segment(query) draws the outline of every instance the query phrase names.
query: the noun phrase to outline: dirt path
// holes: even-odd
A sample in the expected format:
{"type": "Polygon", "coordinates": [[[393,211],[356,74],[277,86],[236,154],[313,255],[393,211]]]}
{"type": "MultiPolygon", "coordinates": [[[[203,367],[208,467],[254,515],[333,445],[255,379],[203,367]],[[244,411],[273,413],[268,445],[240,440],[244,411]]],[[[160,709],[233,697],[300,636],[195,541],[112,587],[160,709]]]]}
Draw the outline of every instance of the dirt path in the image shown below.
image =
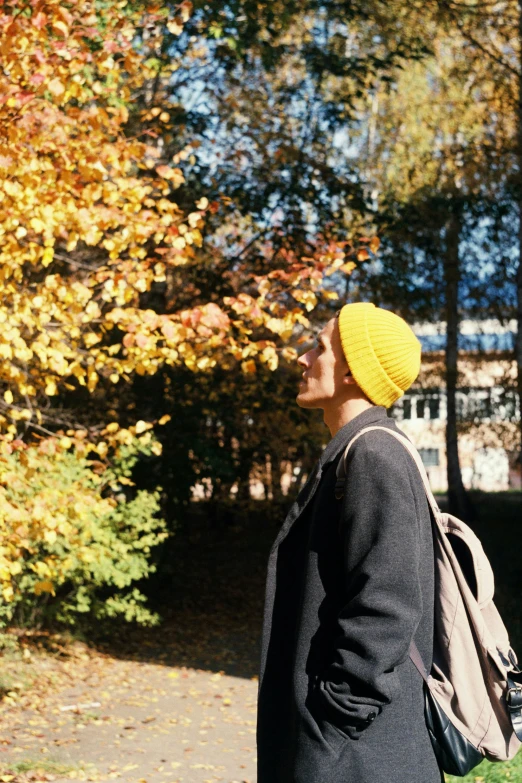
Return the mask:
{"type": "Polygon", "coordinates": [[[84,670],[76,668],[77,681],[55,693],[47,702],[38,700],[33,706],[8,706],[1,715],[0,748],[0,780],[50,779],[99,781],[117,779],[131,783],[213,783],[217,781],[255,783],[255,705],[257,690],[257,681],[194,669],[112,659],[96,658],[84,670]]]}
{"type": "Polygon", "coordinates": [[[173,567],[168,582],[153,586],[165,620],[160,628],[127,632],[118,627],[100,644],[66,644],[58,637],[42,645],[28,638],[16,656],[0,658],[0,687],[12,694],[0,705],[0,783],[25,783],[30,780],[120,780],[132,783],[255,783],[256,754],[255,733],[259,641],[267,553],[274,534],[264,526],[247,534],[235,529],[215,531],[204,525],[192,525],[190,535],[179,539],[171,556],[173,567]]]}

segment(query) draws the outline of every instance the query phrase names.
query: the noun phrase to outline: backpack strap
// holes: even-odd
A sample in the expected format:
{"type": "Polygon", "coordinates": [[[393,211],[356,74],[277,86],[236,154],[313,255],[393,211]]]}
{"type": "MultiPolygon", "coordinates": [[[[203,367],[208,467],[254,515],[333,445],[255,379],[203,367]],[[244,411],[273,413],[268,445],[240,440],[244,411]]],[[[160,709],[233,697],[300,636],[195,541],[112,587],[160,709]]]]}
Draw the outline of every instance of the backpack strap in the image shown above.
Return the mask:
{"type": "Polygon", "coordinates": [[[440,510],[431,490],[427,474],[419,454],[411,442],[403,435],[387,427],[375,426],[369,426],[359,431],[348,443],[336,469],[336,476],[335,495],[337,499],[341,499],[344,493],[344,485],[346,477],[346,458],[351,447],[356,440],[369,431],[380,430],[385,432],[397,439],[406,449],[409,452],[417,467],[423,483],[427,499],[434,516],[438,518],[441,514],[440,510]]]}
{"type": "MultiPolygon", "coordinates": [[[[359,432],[349,441],[341,458],[337,466],[336,475],[335,495],[337,499],[342,499],[344,492],[344,487],[346,476],[346,458],[350,448],[357,439],[367,432],[375,430],[381,430],[396,438],[406,449],[410,454],[416,465],[424,485],[425,493],[432,512],[436,519],[440,516],[441,512],[435,499],[432,492],[427,474],[419,454],[411,442],[403,435],[389,428],[376,426],[370,426],[363,429],[359,432]]],[[[409,657],[419,672],[425,683],[429,688],[428,674],[419,651],[414,641],[412,639],[409,649],[409,657]]]]}
{"type": "Polygon", "coordinates": [[[426,684],[429,685],[428,678],[428,674],[419,651],[413,639],[410,644],[409,652],[409,656],[412,661],[422,677],[426,684]]]}

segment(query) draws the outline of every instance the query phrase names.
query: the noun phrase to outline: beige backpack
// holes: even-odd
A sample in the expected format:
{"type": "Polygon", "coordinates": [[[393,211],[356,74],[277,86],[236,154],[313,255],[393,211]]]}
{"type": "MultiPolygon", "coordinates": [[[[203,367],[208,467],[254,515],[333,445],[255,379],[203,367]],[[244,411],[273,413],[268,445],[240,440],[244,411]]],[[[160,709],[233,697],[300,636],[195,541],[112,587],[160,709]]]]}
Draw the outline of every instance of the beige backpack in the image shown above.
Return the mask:
{"type": "Polygon", "coordinates": [[[418,452],[406,437],[387,427],[370,426],[363,429],[349,442],[337,468],[336,498],[342,497],[346,472],[346,457],[350,448],[357,439],[372,430],[382,430],[402,443],[412,457],[420,473],[432,513],[435,567],[435,620],[433,662],[431,672],[427,672],[414,641],[410,647],[410,657],[425,681],[427,724],[433,746],[442,769],[449,774],[464,776],[484,758],[494,761],[505,761],[515,756],[522,742],[522,674],[503,622],[494,603],[494,578],[491,566],[478,538],[466,524],[454,516],[440,512],[430,488],[428,478],[418,452]]]}

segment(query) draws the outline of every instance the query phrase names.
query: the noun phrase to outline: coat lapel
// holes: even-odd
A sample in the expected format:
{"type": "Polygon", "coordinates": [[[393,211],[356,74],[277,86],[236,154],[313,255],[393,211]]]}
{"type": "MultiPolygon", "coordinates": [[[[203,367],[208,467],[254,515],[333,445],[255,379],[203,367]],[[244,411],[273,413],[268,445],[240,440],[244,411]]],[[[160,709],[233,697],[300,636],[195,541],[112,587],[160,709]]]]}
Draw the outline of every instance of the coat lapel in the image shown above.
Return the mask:
{"type": "Polygon", "coordinates": [[[308,504],[320,482],[322,471],[320,459],[315,465],[305,484],[291,508],[271,548],[268,560],[265,596],[263,626],[261,644],[261,651],[259,681],[259,690],[263,680],[271,634],[272,616],[276,592],[276,585],[277,563],[279,546],[286,536],[296,520],[308,504]]]}
{"type": "Polygon", "coordinates": [[[291,507],[283,524],[279,531],[272,547],[271,552],[275,550],[288,533],[295,521],[304,510],[313,496],[320,482],[322,474],[322,465],[320,460],[318,460],[310,474],[304,486],[299,493],[298,497],[291,507]]]}
{"type": "Polygon", "coordinates": [[[346,446],[352,437],[363,427],[380,422],[387,417],[386,409],[381,406],[375,406],[363,412],[339,430],[326,446],[322,454],[310,474],[305,484],[291,508],[272,546],[268,560],[264,612],[263,630],[261,644],[261,655],[259,681],[259,688],[261,688],[265,669],[271,633],[272,615],[276,592],[276,582],[278,549],[299,517],[312,499],[319,485],[325,466],[333,461],[346,446]]]}
{"type": "Polygon", "coordinates": [[[339,430],[326,446],[320,458],[311,472],[305,484],[291,508],[277,536],[271,549],[271,554],[275,551],[288,534],[294,523],[304,510],[314,495],[318,487],[325,466],[334,460],[346,446],[352,437],[362,428],[380,422],[387,417],[386,409],[381,406],[375,406],[360,414],[339,430]]]}

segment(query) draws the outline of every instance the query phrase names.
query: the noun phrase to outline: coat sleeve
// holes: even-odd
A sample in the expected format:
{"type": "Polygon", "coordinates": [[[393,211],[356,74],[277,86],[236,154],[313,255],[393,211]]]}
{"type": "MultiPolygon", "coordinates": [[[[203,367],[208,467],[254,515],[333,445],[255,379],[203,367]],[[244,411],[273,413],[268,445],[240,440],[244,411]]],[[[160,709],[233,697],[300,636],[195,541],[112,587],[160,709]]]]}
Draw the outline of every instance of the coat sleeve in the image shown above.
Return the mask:
{"type": "Polygon", "coordinates": [[[338,628],[330,663],[319,679],[316,691],[323,715],[352,738],[356,738],[397,695],[400,685],[396,669],[409,655],[409,646],[422,614],[422,603],[420,579],[420,555],[419,516],[412,483],[416,478],[414,465],[403,446],[393,438],[381,433],[368,433],[355,443],[349,454],[340,528],[343,548],[343,606],[337,617],[338,628]]]}

